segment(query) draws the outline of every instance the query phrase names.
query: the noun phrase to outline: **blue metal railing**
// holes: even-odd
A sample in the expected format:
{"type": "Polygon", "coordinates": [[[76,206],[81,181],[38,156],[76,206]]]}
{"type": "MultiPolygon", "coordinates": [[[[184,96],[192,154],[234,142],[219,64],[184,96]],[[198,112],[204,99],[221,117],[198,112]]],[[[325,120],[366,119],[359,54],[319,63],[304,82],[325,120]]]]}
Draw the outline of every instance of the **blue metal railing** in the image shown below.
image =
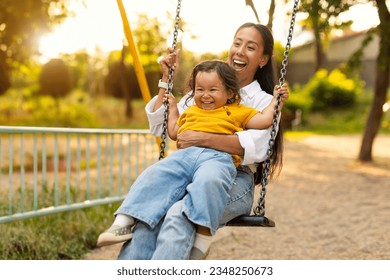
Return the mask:
{"type": "Polygon", "coordinates": [[[148,166],[158,160],[159,152],[155,137],[149,134],[149,130],[117,129],[88,129],[66,128],[30,127],[16,127],[0,126],[0,224],[12,221],[82,208],[110,203],[122,200],[127,193],[134,179],[148,166]]]}

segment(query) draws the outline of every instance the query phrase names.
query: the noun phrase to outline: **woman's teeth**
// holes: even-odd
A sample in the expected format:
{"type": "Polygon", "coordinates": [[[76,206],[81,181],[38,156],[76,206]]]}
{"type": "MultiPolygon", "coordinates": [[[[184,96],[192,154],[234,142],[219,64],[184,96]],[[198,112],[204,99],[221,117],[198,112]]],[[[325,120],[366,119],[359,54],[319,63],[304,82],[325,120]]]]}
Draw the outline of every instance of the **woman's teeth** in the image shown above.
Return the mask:
{"type": "Polygon", "coordinates": [[[246,66],[246,63],[238,60],[233,60],[234,66],[236,66],[240,68],[242,68],[246,66]]]}

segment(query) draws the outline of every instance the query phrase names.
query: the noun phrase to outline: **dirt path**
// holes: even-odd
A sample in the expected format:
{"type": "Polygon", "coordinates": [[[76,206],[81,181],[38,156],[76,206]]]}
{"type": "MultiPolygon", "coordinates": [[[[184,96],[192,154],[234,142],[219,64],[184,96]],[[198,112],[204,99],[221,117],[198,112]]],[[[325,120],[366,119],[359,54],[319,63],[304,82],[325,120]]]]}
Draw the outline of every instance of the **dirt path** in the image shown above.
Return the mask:
{"type": "MultiPolygon", "coordinates": [[[[282,174],[268,186],[266,205],[267,216],[276,222],[276,228],[265,228],[225,227],[217,232],[208,259],[269,259],[273,260],[286,259],[306,260],[335,259],[390,259],[390,136],[381,136],[375,140],[374,157],[380,164],[364,166],[355,162],[360,143],[360,136],[312,136],[296,141],[286,141],[285,145],[284,166],[282,174]]],[[[121,245],[97,249],[86,255],[86,259],[115,259],[121,245]]]]}

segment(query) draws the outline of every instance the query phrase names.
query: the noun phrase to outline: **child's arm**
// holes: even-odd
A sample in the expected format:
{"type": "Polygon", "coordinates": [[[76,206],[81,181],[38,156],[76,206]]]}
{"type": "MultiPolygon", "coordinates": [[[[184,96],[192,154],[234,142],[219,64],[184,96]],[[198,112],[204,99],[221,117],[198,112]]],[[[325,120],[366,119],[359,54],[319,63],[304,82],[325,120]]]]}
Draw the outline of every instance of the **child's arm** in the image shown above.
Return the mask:
{"type": "Polygon", "coordinates": [[[282,94],[281,99],[280,110],[281,110],[283,106],[283,102],[288,99],[288,91],[287,86],[288,85],[284,84],[281,86],[275,86],[274,91],[274,97],[269,106],[266,107],[262,112],[255,115],[248,121],[245,127],[247,129],[264,129],[270,127],[272,124],[274,112],[275,107],[277,103],[277,96],[282,94]]]}
{"type": "Polygon", "coordinates": [[[169,104],[168,121],[167,129],[168,135],[172,140],[176,141],[177,137],[177,134],[179,127],[177,124],[177,121],[179,117],[179,111],[177,105],[177,103],[175,97],[171,94],[165,94],[164,99],[164,100],[168,99],[169,104]]]}

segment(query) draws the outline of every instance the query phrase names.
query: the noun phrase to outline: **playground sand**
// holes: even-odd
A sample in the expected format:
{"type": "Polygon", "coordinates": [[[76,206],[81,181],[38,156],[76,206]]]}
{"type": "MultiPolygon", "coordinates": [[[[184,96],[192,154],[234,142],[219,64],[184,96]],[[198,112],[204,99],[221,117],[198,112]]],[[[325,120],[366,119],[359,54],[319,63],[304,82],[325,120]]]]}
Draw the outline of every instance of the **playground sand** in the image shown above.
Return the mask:
{"type": "MultiPolygon", "coordinates": [[[[285,141],[284,166],[281,175],[270,183],[267,188],[266,205],[266,216],[276,221],[276,228],[226,227],[217,232],[207,259],[212,260],[252,260],[256,259],[275,260],[390,260],[390,136],[381,136],[376,138],[373,153],[376,164],[363,165],[356,162],[361,140],[360,136],[310,136],[296,141],[285,141]]],[[[111,260],[117,257],[121,244],[95,249],[86,255],[85,260],[111,260]]]]}

